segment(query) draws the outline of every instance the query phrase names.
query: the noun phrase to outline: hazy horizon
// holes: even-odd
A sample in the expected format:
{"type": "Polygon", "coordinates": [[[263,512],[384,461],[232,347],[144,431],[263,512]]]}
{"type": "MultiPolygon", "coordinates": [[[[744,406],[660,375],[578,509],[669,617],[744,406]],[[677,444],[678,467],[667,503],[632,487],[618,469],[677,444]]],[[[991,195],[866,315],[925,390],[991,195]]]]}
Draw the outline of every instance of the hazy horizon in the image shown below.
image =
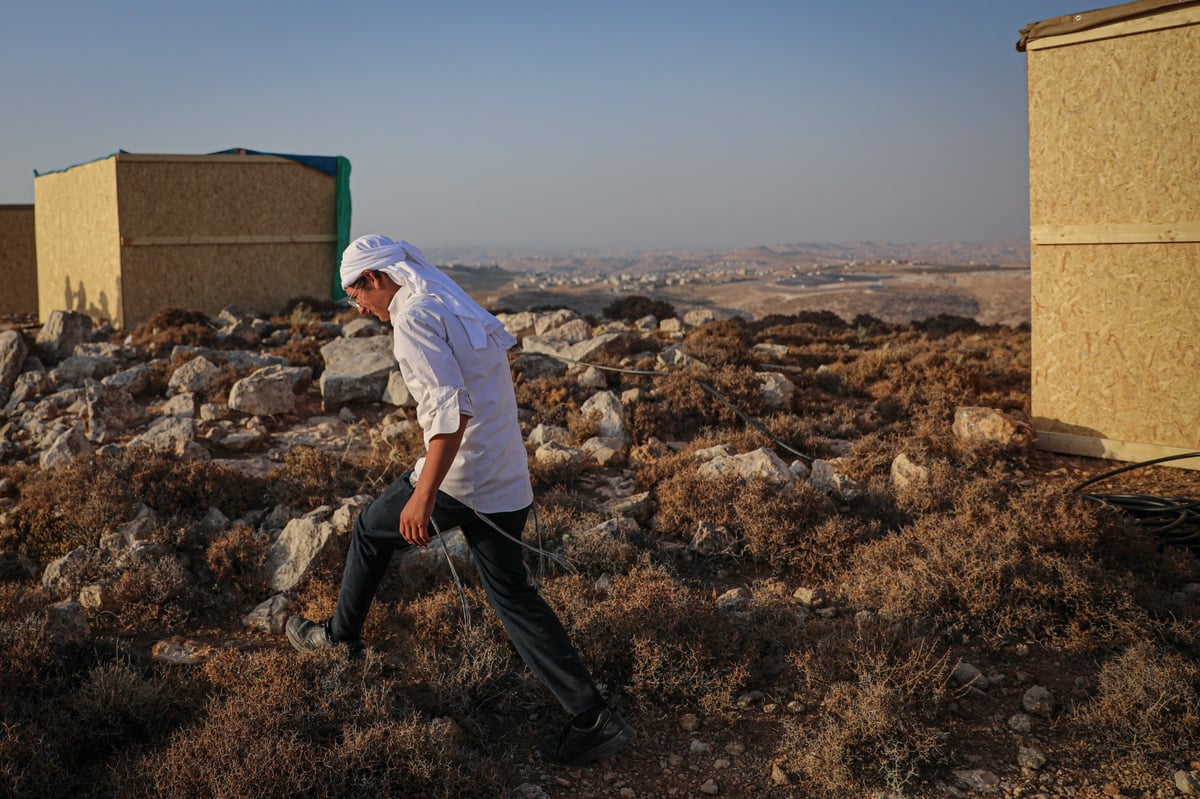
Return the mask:
{"type": "Polygon", "coordinates": [[[731,247],[561,247],[520,247],[477,245],[468,244],[424,247],[425,252],[437,261],[493,259],[559,259],[571,257],[616,258],[633,258],[656,255],[724,255],[763,248],[771,250],[777,254],[858,248],[878,257],[898,257],[916,251],[926,252],[949,247],[976,255],[983,251],[993,251],[1003,247],[1021,249],[1028,259],[1029,240],[1026,236],[1013,239],[969,241],[950,240],[924,241],[842,241],[776,242],[748,244],[731,247]]]}
{"type": "Polygon", "coordinates": [[[1028,168],[1024,55],[1014,50],[1019,28],[1033,21],[1082,9],[1053,0],[1024,0],[963,10],[960,2],[921,2],[901,8],[878,0],[843,8],[780,2],[579,6],[519,1],[501,6],[472,2],[423,7],[352,2],[331,16],[328,5],[218,2],[187,9],[131,1],[97,6],[69,0],[11,8],[0,36],[0,67],[11,77],[0,88],[0,100],[9,111],[0,152],[0,204],[33,202],[33,172],[59,169],[117,152],[202,153],[237,147],[273,152],[346,156],[352,163],[353,233],[382,232],[430,249],[506,248],[523,251],[721,249],[813,242],[996,242],[1028,238],[1028,168]]]}

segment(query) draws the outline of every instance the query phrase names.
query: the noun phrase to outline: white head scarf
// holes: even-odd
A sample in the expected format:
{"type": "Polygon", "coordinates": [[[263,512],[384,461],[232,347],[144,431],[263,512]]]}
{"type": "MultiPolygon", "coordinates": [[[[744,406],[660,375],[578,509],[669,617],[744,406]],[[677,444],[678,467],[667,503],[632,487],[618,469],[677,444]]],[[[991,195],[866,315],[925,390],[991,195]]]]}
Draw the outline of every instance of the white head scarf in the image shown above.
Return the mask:
{"type": "Polygon", "coordinates": [[[354,283],[367,271],[378,271],[387,274],[398,284],[406,287],[412,295],[431,295],[440,300],[461,320],[475,349],[485,349],[490,339],[502,349],[508,349],[516,343],[515,337],[507,331],[498,319],[475,302],[461,287],[425,259],[421,249],[405,241],[394,241],[386,236],[372,234],[358,237],[344,250],[340,271],[341,284],[344,289],[354,283]]]}

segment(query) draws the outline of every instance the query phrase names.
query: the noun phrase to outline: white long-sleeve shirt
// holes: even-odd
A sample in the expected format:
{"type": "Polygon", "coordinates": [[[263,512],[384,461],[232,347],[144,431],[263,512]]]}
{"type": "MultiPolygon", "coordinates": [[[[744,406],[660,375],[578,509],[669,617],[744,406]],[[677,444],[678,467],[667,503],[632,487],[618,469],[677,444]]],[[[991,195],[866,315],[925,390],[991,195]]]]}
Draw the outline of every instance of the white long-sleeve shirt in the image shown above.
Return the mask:
{"type": "MultiPolygon", "coordinates": [[[[505,350],[490,340],[484,349],[474,349],[462,322],[433,295],[412,295],[401,286],[388,308],[393,331],[393,351],[403,378],[417,405],[417,416],[427,448],[433,436],[457,432],[462,416],[469,416],[460,448],[439,490],[483,513],[515,511],[530,505],[533,500],[527,456],[517,418],[517,407],[510,368],[505,350]]],[[[423,456],[414,467],[418,477],[426,461],[423,456]]]]}

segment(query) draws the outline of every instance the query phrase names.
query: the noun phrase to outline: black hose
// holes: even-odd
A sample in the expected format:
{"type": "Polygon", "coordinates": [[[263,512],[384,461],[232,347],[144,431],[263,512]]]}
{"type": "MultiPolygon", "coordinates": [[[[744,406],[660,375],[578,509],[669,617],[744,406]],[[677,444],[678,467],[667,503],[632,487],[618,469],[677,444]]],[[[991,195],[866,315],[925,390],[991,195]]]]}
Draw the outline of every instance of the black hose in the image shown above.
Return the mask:
{"type": "Polygon", "coordinates": [[[1128,516],[1141,527],[1167,545],[1185,548],[1200,554],[1200,500],[1180,497],[1159,497],[1146,495],[1115,493],[1104,494],[1083,491],[1089,486],[1125,472],[1168,461],[1200,457],[1200,451],[1162,457],[1120,467],[1088,479],[1073,488],[1070,493],[1117,509],[1128,516]]]}

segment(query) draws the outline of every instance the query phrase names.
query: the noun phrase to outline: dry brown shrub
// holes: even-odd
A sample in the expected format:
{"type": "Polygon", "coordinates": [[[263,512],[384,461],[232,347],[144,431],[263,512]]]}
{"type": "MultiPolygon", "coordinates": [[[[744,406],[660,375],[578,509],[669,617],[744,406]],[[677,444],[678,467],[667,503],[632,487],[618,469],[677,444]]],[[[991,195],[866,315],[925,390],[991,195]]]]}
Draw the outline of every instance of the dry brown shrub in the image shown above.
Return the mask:
{"type": "Polygon", "coordinates": [[[83,546],[73,553],[72,557],[60,564],[57,570],[57,577],[53,582],[52,601],[59,601],[77,598],[82,588],[89,583],[110,582],[114,573],[119,573],[121,567],[113,561],[112,553],[95,547],[83,546]]]}
{"type": "MultiPolygon", "coordinates": [[[[311,620],[323,620],[333,616],[340,588],[341,574],[341,566],[335,575],[332,571],[311,575],[301,590],[297,600],[296,612],[311,620]]],[[[374,608],[368,619],[368,629],[369,631],[378,614],[374,608]]],[[[376,608],[383,603],[377,603],[376,608]]]]}
{"type": "Polygon", "coordinates": [[[963,492],[965,483],[972,480],[966,470],[946,459],[940,458],[929,460],[917,456],[919,464],[928,470],[929,480],[926,484],[914,483],[898,488],[888,483],[899,509],[914,515],[950,511],[963,492]]]}
{"type": "Polygon", "coordinates": [[[953,510],[961,502],[968,485],[981,480],[999,490],[1008,477],[1005,462],[992,460],[988,467],[1000,467],[995,475],[974,470],[952,454],[952,446],[948,436],[945,442],[951,449],[944,451],[915,436],[901,437],[884,434],[870,434],[855,440],[852,453],[840,459],[838,469],[867,484],[869,492],[880,506],[875,509],[880,518],[889,517],[896,523],[908,523],[921,514],[953,510]],[[928,477],[925,481],[916,480],[899,486],[894,483],[891,476],[892,463],[903,452],[911,462],[927,470],[928,477]]]}
{"type": "Polygon", "coordinates": [[[230,585],[247,594],[252,594],[265,590],[266,586],[263,569],[270,540],[266,533],[238,522],[226,530],[212,537],[205,550],[205,563],[213,580],[219,584],[230,585]]]}
{"type": "Polygon", "coordinates": [[[643,295],[629,295],[617,299],[605,306],[602,311],[605,318],[633,322],[645,316],[652,315],[659,319],[673,318],[676,314],[674,306],[665,301],[651,298],[643,295]]]}
{"type": "Polygon", "coordinates": [[[637,567],[625,575],[615,575],[607,592],[598,590],[579,576],[559,578],[544,586],[548,601],[557,610],[597,679],[612,687],[625,686],[631,697],[649,707],[667,708],[682,703],[698,703],[707,708],[727,707],[754,668],[760,647],[749,645],[743,635],[753,634],[665,572],[655,568],[637,567]]]}
{"type": "Polygon", "coordinates": [[[235,469],[207,461],[178,461],[169,454],[138,449],[124,452],[122,457],[113,461],[113,466],[132,486],[136,496],[143,502],[163,514],[176,518],[183,517],[199,518],[216,506],[228,517],[237,517],[250,509],[260,506],[268,482],[235,469]]]}
{"type": "Polygon", "coordinates": [[[81,458],[55,471],[34,473],[23,482],[21,499],[9,514],[9,530],[5,531],[6,542],[32,558],[45,563],[85,544],[96,544],[101,536],[133,517],[136,507],[134,489],[118,471],[110,467],[109,461],[94,456],[81,458]]]}
{"type": "Polygon", "coordinates": [[[428,701],[442,712],[465,713],[485,700],[496,701],[507,695],[511,697],[515,689],[515,681],[511,673],[515,664],[514,651],[497,617],[486,604],[482,589],[469,586],[464,593],[472,618],[469,626],[464,622],[460,595],[456,586],[450,583],[424,596],[412,599],[394,609],[395,621],[402,629],[393,633],[395,638],[387,648],[406,652],[408,678],[418,685],[428,701]]]}
{"type": "Polygon", "coordinates": [[[289,450],[285,456],[283,463],[271,470],[266,479],[268,486],[267,496],[272,504],[282,503],[306,510],[312,510],[324,504],[335,504],[339,499],[357,494],[362,487],[367,476],[366,469],[347,459],[312,447],[298,446],[289,450]]]}
{"type": "MultiPolygon", "coordinates": [[[[337,308],[333,303],[305,298],[298,298],[289,302],[280,315],[272,318],[271,322],[279,328],[286,328],[291,336],[285,344],[269,350],[270,354],[283,357],[296,366],[307,366],[312,369],[313,381],[320,377],[325,365],[320,349],[329,340],[338,336],[338,329],[335,325],[325,324],[315,312],[328,315],[337,308]]],[[[357,317],[357,311],[333,315],[331,321],[343,325],[357,317]]]]}
{"type": "Polygon", "coordinates": [[[140,448],[109,457],[96,455],[81,458],[57,470],[32,474],[25,480],[20,501],[10,514],[7,538],[27,555],[45,562],[84,544],[96,545],[101,537],[132,518],[142,502],[169,519],[201,518],[214,505],[230,516],[238,516],[261,501],[263,482],[230,468],[203,461],[178,461],[168,454],[140,448]]]}
{"type": "Polygon", "coordinates": [[[1134,578],[1120,571],[1106,569],[1094,558],[1106,536],[1120,534],[1092,507],[1046,486],[1001,497],[996,484],[983,479],[964,485],[956,510],[924,515],[900,532],[861,547],[841,577],[845,599],[854,606],[874,609],[890,620],[926,615],[945,633],[976,635],[992,646],[1030,637],[1063,646],[1088,648],[1126,640],[1149,622],[1146,613],[1133,602],[1128,589],[1134,578]]]}
{"type": "Polygon", "coordinates": [[[65,739],[63,745],[64,751],[74,752],[89,760],[97,759],[118,748],[151,742],[168,733],[183,717],[182,695],[175,686],[157,676],[141,674],[127,660],[117,659],[101,663],[90,670],[81,684],[74,688],[63,700],[68,717],[60,727],[65,739]]]}
{"type": "Polygon", "coordinates": [[[0,720],[0,797],[47,797],[76,795],[79,788],[65,757],[58,745],[56,732],[44,730],[38,723],[0,720]]]}
{"type": "Polygon", "coordinates": [[[6,586],[0,589],[0,678],[5,690],[4,710],[0,717],[0,796],[113,796],[106,778],[108,757],[123,749],[150,744],[159,734],[166,734],[177,721],[185,693],[179,685],[167,686],[160,679],[139,674],[101,638],[94,638],[82,647],[53,646],[41,635],[47,597],[40,589],[6,586]]]}
{"type": "Polygon", "coordinates": [[[88,456],[55,470],[32,474],[25,480],[19,502],[10,514],[10,525],[0,540],[0,546],[15,548],[45,563],[83,545],[95,546],[102,537],[132,518],[143,503],[160,513],[164,524],[153,533],[164,541],[215,506],[228,516],[238,516],[262,501],[264,481],[211,462],[197,461],[179,462],[167,453],[139,449],[122,451],[117,456],[88,456]]]}
{"type": "Polygon", "coordinates": [[[845,662],[849,667],[848,673],[816,676],[822,681],[823,695],[817,716],[801,722],[785,722],[783,740],[776,752],[786,770],[802,775],[809,789],[819,796],[836,797],[864,794],[882,789],[899,794],[922,777],[926,770],[942,761],[947,734],[936,721],[936,711],[947,695],[948,655],[938,655],[930,646],[882,647],[871,637],[854,639],[845,662]]]}
{"type": "Polygon", "coordinates": [[[953,334],[933,347],[923,335],[903,334],[890,337],[880,346],[862,350],[830,366],[829,374],[840,380],[842,388],[852,396],[872,400],[878,423],[892,424],[908,420],[918,425],[931,423],[945,435],[956,408],[966,405],[979,405],[1028,414],[1028,362],[1019,337],[991,347],[974,337],[953,334]]]}
{"type": "Polygon", "coordinates": [[[720,367],[709,372],[704,380],[722,396],[716,397],[710,395],[714,410],[713,419],[714,424],[731,425],[739,429],[743,424],[743,420],[729,405],[733,406],[742,413],[755,419],[761,419],[767,411],[758,372],[749,366],[733,364],[720,367]]]}
{"type": "Polygon", "coordinates": [[[210,346],[216,341],[216,329],[207,315],[199,311],[168,307],[159,310],[144,323],[134,328],[129,334],[132,345],[146,351],[151,358],[162,357],[177,345],[202,346],[210,346]]]}
{"type": "Polygon", "coordinates": [[[647,399],[627,406],[625,410],[627,426],[634,442],[645,441],[653,437],[665,440],[680,438],[693,434],[706,424],[706,417],[699,415],[700,409],[711,412],[711,400],[698,383],[699,375],[687,370],[676,370],[655,381],[647,399]]]}
{"type": "Polygon", "coordinates": [[[664,440],[689,438],[710,427],[729,426],[741,427],[745,422],[730,406],[755,419],[763,417],[766,410],[758,375],[750,366],[743,364],[726,364],[714,369],[691,367],[674,370],[653,381],[649,402],[637,403],[626,407],[627,423],[635,441],[646,441],[652,436],[664,440]],[[724,399],[719,399],[703,387],[705,383],[724,399]]]}
{"type": "Polygon", "coordinates": [[[493,774],[474,754],[455,745],[440,724],[413,713],[389,681],[381,678],[378,662],[369,656],[358,664],[336,656],[300,658],[293,654],[273,651],[254,654],[222,652],[202,669],[213,690],[206,709],[196,724],[174,735],[165,749],[142,756],[141,769],[148,775],[149,795],[256,797],[313,797],[355,795],[465,797],[481,795],[493,774]]]}
{"type": "MultiPolygon", "coordinates": [[[[810,417],[790,412],[777,412],[757,419],[770,435],[798,451],[803,455],[812,456],[816,447],[813,424],[814,420],[810,417]]],[[[762,442],[761,446],[772,446],[770,442],[762,439],[763,434],[747,426],[743,428],[744,434],[757,436],[762,442]]],[[[786,460],[801,456],[784,450],[779,453],[786,460]]]]}
{"type": "Polygon", "coordinates": [[[204,392],[198,392],[199,396],[207,402],[227,404],[230,392],[235,383],[252,373],[258,367],[250,366],[240,369],[227,365],[204,392]]]}
{"type": "Polygon", "coordinates": [[[564,533],[582,529],[589,529],[602,521],[604,517],[591,509],[591,504],[579,493],[560,486],[539,493],[536,498],[534,508],[526,527],[526,534],[539,534],[547,541],[559,541],[564,533]]]}
{"type": "Polygon", "coordinates": [[[367,725],[357,725],[346,732],[342,747],[335,750],[336,758],[331,765],[338,775],[333,795],[356,796],[427,796],[444,798],[481,796],[497,787],[497,769],[490,761],[457,745],[445,719],[430,720],[413,715],[367,725]]]}
{"type": "Polygon", "coordinates": [[[830,524],[834,508],[827,497],[805,482],[797,482],[782,490],[764,481],[754,480],[740,498],[737,525],[744,539],[747,554],[781,569],[787,569],[815,576],[828,573],[830,565],[862,535],[866,532],[865,528],[852,524],[830,524]]]}
{"type": "Polygon", "coordinates": [[[520,407],[529,409],[536,422],[564,427],[568,425],[571,418],[589,395],[589,390],[580,387],[575,379],[564,375],[527,381],[518,379],[515,383],[515,390],[517,402],[520,407]]]}
{"type": "Polygon", "coordinates": [[[1087,733],[1089,742],[1101,746],[1111,757],[1142,762],[1157,758],[1185,759],[1194,754],[1200,742],[1200,668],[1194,660],[1185,660],[1177,654],[1159,651],[1150,642],[1138,641],[1104,664],[1100,671],[1096,695],[1075,712],[1075,722],[1087,733]]]}
{"type": "Polygon", "coordinates": [[[308,366],[312,371],[312,379],[315,381],[319,379],[325,365],[324,359],[320,352],[321,346],[326,342],[322,339],[310,337],[299,337],[288,341],[287,343],[269,350],[269,354],[285,358],[291,365],[299,367],[308,366]]]}
{"type": "Polygon", "coordinates": [[[739,520],[739,504],[747,487],[738,477],[731,475],[716,480],[699,476],[696,472],[694,462],[682,457],[670,459],[679,469],[658,483],[654,494],[658,509],[654,519],[655,532],[680,540],[690,540],[691,529],[698,522],[705,521],[716,525],[730,527],[739,520]]]}
{"type": "Polygon", "coordinates": [[[0,671],[0,683],[12,697],[21,696],[25,687],[43,682],[50,675],[59,671],[61,667],[41,633],[44,617],[44,609],[50,600],[40,585],[32,584],[0,583],[0,671]]]}
{"type": "Polygon", "coordinates": [[[530,456],[528,465],[532,487],[536,490],[563,488],[570,488],[583,471],[583,464],[573,464],[568,461],[544,461],[530,456]]]}
{"type": "Polygon", "coordinates": [[[722,664],[719,679],[713,679],[714,664],[709,656],[693,644],[677,641],[667,642],[640,636],[634,638],[631,644],[631,657],[634,664],[627,689],[633,698],[645,706],[663,708],[672,706],[676,702],[694,702],[704,711],[714,713],[731,707],[737,693],[744,689],[749,679],[749,670],[744,663],[722,664]]]}
{"type": "Polygon", "coordinates": [[[707,323],[697,327],[688,332],[683,348],[684,352],[711,367],[719,367],[727,365],[753,365],[752,347],[754,343],[754,331],[752,325],[745,320],[737,318],[707,323]]]}
{"type": "Polygon", "coordinates": [[[598,426],[601,415],[595,411],[586,414],[581,411],[576,413],[572,413],[568,419],[567,428],[574,441],[583,442],[599,434],[598,426]]]}
{"type": "Polygon", "coordinates": [[[828,325],[812,321],[800,321],[795,317],[768,316],[755,324],[755,342],[784,345],[789,348],[788,356],[781,362],[793,365],[814,368],[837,361],[848,343],[853,340],[853,335],[845,329],[845,324],[837,315],[830,314],[837,321],[828,325]]]}
{"type": "Polygon", "coordinates": [[[804,481],[781,486],[759,478],[746,483],[733,475],[716,480],[700,477],[692,465],[659,482],[655,494],[659,507],[654,522],[657,533],[689,541],[697,524],[703,521],[725,527],[741,541],[746,555],[791,573],[817,577],[828,575],[847,554],[851,544],[870,533],[869,525],[846,520],[830,523],[835,518],[836,506],[824,495],[804,481]]]}
{"type": "Polygon", "coordinates": [[[838,315],[831,311],[804,311],[791,315],[771,314],[759,319],[755,326],[759,331],[759,337],[783,343],[801,345],[817,340],[837,335],[848,328],[848,324],[838,315]]]}
{"type": "MultiPolygon", "coordinates": [[[[650,371],[658,371],[654,356],[663,348],[663,342],[653,335],[647,335],[636,332],[622,332],[617,339],[613,340],[601,350],[589,357],[588,363],[600,367],[600,372],[605,377],[608,389],[617,390],[643,384],[642,380],[648,376],[616,371],[616,369],[650,371]]],[[[578,371],[573,371],[571,376],[578,378],[578,371]]]]}
{"type": "MultiPolygon", "coordinates": [[[[207,600],[198,587],[195,576],[172,554],[138,560],[120,571],[110,585],[115,601],[120,607],[120,613],[110,622],[130,633],[148,628],[165,628],[178,627],[197,617],[204,607],[207,600]]],[[[101,622],[109,620],[108,614],[102,614],[101,622]]]]}
{"type": "Polygon", "coordinates": [[[573,566],[585,574],[598,576],[605,573],[618,573],[626,571],[638,560],[640,550],[628,540],[627,536],[621,532],[596,531],[592,528],[580,529],[566,538],[564,548],[566,556],[573,566]]]}

